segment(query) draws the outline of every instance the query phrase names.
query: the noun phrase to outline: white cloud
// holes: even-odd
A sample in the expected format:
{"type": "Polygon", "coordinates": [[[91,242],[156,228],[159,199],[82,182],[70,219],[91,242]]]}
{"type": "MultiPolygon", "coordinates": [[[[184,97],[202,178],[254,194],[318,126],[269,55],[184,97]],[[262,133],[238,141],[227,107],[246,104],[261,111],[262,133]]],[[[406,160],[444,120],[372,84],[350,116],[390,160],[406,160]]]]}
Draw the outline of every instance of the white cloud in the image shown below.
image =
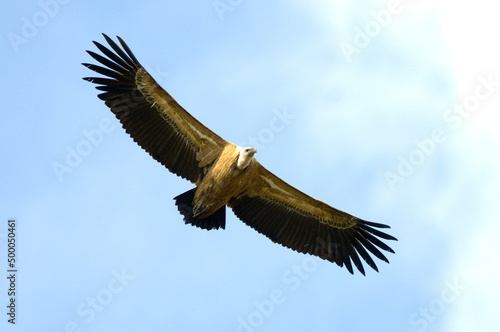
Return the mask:
{"type": "MultiPolygon", "coordinates": [[[[500,266],[497,261],[500,256],[500,246],[497,236],[500,232],[498,217],[500,210],[498,203],[500,180],[498,173],[500,158],[498,154],[500,146],[500,137],[498,133],[500,97],[498,92],[470,117],[454,139],[453,144],[458,156],[454,161],[456,170],[454,176],[455,181],[473,188],[469,194],[470,201],[469,206],[459,208],[470,210],[472,214],[468,214],[466,220],[457,220],[453,227],[462,228],[460,242],[455,242],[454,257],[449,274],[461,276],[466,280],[469,286],[463,297],[454,304],[452,311],[447,317],[447,326],[450,331],[469,331],[473,330],[492,331],[498,329],[498,323],[495,319],[498,307],[495,302],[500,296],[498,285],[500,278],[500,266]]],[[[478,75],[491,73],[500,81],[498,60],[500,56],[500,48],[496,41],[500,25],[497,19],[497,9],[494,3],[483,1],[477,1],[473,3],[460,3],[448,1],[440,1],[438,7],[446,39],[453,55],[454,70],[461,96],[469,94],[476,84],[478,75]]]]}

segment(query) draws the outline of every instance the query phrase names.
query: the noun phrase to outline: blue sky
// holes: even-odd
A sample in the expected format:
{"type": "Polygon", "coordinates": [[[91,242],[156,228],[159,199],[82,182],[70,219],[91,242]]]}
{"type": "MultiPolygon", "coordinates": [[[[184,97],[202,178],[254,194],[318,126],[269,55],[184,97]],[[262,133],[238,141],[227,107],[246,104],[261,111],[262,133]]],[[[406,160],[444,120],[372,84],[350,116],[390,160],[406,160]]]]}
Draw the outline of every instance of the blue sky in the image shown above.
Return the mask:
{"type": "MultiPolygon", "coordinates": [[[[492,41],[499,25],[487,1],[477,1],[472,8],[447,1],[339,1],[334,4],[285,0],[272,2],[235,0],[205,1],[117,2],[45,0],[6,3],[2,12],[0,58],[5,67],[2,83],[4,110],[1,123],[0,264],[6,274],[7,219],[17,220],[18,259],[16,327],[8,323],[5,313],[0,314],[2,331],[451,331],[494,331],[500,275],[498,231],[499,159],[498,109],[500,88],[499,51],[492,41]],[[152,75],[184,108],[223,138],[240,145],[257,142],[257,159],[274,173],[306,193],[361,218],[390,225],[398,242],[389,243],[397,254],[388,256],[391,264],[378,263],[380,273],[351,274],[333,264],[283,248],[243,224],[228,210],[226,230],[207,232],[184,224],[172,198],[193,186],[170,173],[135,144],[100,100],[94,87],[80,78],[93,74],[79,63],[93,61],[84,50],[97,51],[91,40],[104,41],[101,33],[121,36],[152,75]],[[54,170],[65,164],[65,173],[54,170]]],[[[1,306],[6,313],[8,283],[5,278],[0,282],[1,306]]]]}

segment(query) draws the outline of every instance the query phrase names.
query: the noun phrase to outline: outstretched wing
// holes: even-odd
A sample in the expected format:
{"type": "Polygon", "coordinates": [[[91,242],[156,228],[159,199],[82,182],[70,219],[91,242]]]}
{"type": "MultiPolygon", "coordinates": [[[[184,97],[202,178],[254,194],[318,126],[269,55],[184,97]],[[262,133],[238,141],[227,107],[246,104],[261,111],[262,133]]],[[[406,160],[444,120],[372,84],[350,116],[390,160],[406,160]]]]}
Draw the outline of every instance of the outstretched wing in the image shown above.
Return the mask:
{"type": "Polygon", "coordinates": [[[174,173],[195,183],[202,179],[207,167],[219,156],[227,142],[202,124],[179,105],[166,91],[162,89],[141,65],[124,41],[117,36],[122,48],[107,36],[103,34],[111,49],[107,48],[98,42],[93,42],[105,56],[100,55],[90,51],[86,51],[103,66],[84,63],[86,67],[107,77],[86,77],[85,80],[98,84],[97,89],[105,92],[98,95],[121,122],[123,127],[138,144],[154,158],[174,173]]]}
{"type": "Polygon", "coordinates": [[[397,240],[393,237],[374,228],[391,228],[386,225],[365,221],[343,212],[305,194],[288,184],[257,163],[257,174],[250,188],[241,195],[232,199],[229,204],[238,218],[272,240],[296,251],[303,253],[311,254],[335,263],[341,266],[345,265],[351,274],[353,273],[351,261],[364,276],[365,272],[359,256],[371,267],[378,272],[378,268],[369,253],[388,263],[387,259],[379,249],[394,253],[392,249],[379,239],[397,240]]]}

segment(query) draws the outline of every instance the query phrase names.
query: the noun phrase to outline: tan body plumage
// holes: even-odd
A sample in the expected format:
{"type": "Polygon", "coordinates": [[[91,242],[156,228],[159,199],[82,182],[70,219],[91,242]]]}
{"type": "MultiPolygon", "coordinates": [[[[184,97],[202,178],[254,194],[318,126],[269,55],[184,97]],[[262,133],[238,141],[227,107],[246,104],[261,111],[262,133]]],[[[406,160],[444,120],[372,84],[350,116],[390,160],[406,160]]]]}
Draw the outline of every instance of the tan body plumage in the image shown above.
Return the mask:
{"type": "Polygon", "coordinates": [[[201,206],[198,215],[195,211],[195,217],[200,218],[206,218],[228,203],[232,197],[239,197],[251,184],[251,179],[256,177],[257,167],[256,160],[252,158],[248,166],[243,169],[238,169],[237,165],[240,155],[241,147],[229,143],[224,148],[220,156],[215,162],[201,182],[197,185],[197,189],[193,202],[193,207],[201,206]]]}

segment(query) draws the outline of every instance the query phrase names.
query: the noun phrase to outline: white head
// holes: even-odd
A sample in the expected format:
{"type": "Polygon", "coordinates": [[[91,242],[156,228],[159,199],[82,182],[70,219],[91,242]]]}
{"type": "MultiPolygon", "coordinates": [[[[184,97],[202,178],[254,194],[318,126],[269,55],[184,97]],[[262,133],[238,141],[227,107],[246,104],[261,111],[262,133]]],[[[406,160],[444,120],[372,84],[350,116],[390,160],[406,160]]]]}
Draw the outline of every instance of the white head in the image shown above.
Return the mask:
{"type": "Polygon", "coordinates": [[[244,147],[246,148],[241,148],[240,151],[239,157],[237,161],[237,165],[236,165],[239,170],[242,170],[246,168],[250,163],[253,158],[254,154],[257,152],[257,149],[252,147],[244,147]]]}

